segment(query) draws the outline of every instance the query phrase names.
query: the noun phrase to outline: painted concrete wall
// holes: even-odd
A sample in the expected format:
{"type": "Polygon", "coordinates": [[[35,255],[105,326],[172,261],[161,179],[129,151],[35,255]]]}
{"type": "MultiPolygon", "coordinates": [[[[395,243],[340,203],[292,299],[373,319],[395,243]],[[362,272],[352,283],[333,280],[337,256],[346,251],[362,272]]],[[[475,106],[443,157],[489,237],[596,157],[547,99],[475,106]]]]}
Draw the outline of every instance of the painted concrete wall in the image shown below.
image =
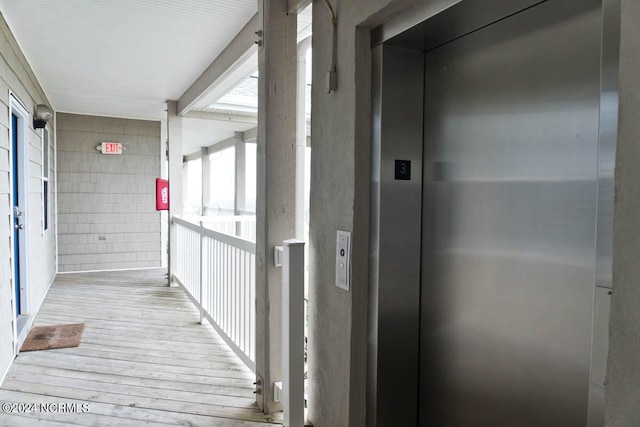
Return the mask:
{"type": "Polygon", "coordinates": [[[370,46],[368,28],[378,25],[386,18],[405,9],[417,1],[361,0],[332,0],[338,20],[337,91],[329,94],[325,89],[325,77],[331,62],[331,22],[325,5],[321,2],[313,2],[312,123],[311,127],[312,143],[310,221],[310,298],[309,420],[317,426],[365,426],[368,271],[370,120],[370,46]],[[347,292],[335,286],[335,264],[336,230],[352,231],[351,291],[347,292]]]}
{"type": "MultiPolygon", "coordinates": [[[[311,261],[310,300],[309,421],[320,426],[365,426],[368,261],[370,105],[370,29],[417,3],[443,4],[444,0],[332,0],[338,19],[338,90],[334,94],[325,92],[325,75],[329,68],[331,55],[331,23],[323,2],[313,2],[313,61],[312,124],[313,148],[311,172],[311,198],[310,253],[311,261]],[[351,292],[342,291],[334,286],[336,229],[353,231],[353,243],[351,292]]],[[[637,71],[640,67],[640,0],[622,0],[623,10],[621,89],[622,110],[616,182],[614,281],[607,400],[608,426],[640,426],[640,262],[640,191],[640,149],[640,79],[637,71]]]]}
{"type": "Polygon", "coordinates": [[[282,380],[281,351],[282,269],[273,265],[273,247],[295,236],[295,135],[296,57],[296,15],[286,15],[286,0],[270,0],[260,3],[259,10],[265,24],[264,33],[264,46],[259,53],[259,110],[257,142],[256,256],[256,374],[262,377],[263,383],[260,394],[257,398],[258,404],[265,412],[270,413],[280,410],[282,405],[274,402],[272,383],[282,380]]]}
{"type": "Polygon", "coordinates": [[[606,397],[606,426],[613,427],[640,426],[640,196],[640,5],[640,0],[622,0],[620,68],[620,107],[618,144],[616,164],[616,197],[614,215],[614,242],[613,289],[610,326],[610,349],[608,363],[608,379],[606,397]]]}
{"type": "Polygon", "coordinates": [[[160,122],[111,118],[59,113],[57,117],[58,135],[59,272],[154,267],[161,267],[161,216],[155,209],[155,178],[160,176],[160,122]],[[95,149],[102,141],[122,142],[127,151],[120,155],[103,155],[95,149]]]}
{"type": "MultiPolygon", "coordinates": [[[[3,378],[14,356],[14,337],[13,333],[14,311],[12,304],[14,299],[13,264],[13,227],[11,215],[11,149],[9,128],[10,120],[10,90],[24,104],[32,115],[36,104],[51,105],[38,81],[2,16],[0,20],[0,238],[2,242],[0,246],[0,380],[3,378]]],[[[42,150],[41,131],[33,129],[30,119],[28,123],[27,139],[29,156],[28,181],[28,221],[26,225],[30,250],[27,261],[31,271],[28,286],[28,302],[30,314],[34,314],[38,309],[55,274],[55,212],[54,208],[55,180],[54,168],[55,158],[53,128],[48,149],[50,154],[50,227],[45,233],[43,229],[42,162],[42,150]]]]}

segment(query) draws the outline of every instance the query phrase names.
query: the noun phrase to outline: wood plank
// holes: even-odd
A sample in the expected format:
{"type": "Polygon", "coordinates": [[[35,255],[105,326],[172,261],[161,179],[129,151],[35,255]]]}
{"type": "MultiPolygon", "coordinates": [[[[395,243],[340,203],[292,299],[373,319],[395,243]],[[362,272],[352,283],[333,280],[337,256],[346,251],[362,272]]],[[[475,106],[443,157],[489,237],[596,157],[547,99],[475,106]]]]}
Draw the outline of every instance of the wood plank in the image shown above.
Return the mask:
{"type": "Polygon", "coordinates": [[[112,300],[122,297],[141,299],[153,296],[154,300],[149,300],[148,303],[159,302],[167,302],[171,304],[183,304],[186,302],[181,297],[182,290],[179,288],[151,288],[123,287],[103,286],[93,289],[91,285],[67,285],[69,284],[51,289],[53,295],[70,295],[78,299],[84,299],[85,296],[89,297],[94,296],[104,296],[112,300]]]}
{"type": "MultiPolygon", "coordinates": [[[[147,308],[160,308],[164,310],[181,311],[191,313],[197,310],[192,306],[183,301],[177,301],[175,296],[160,297],[146,294],[140,295],[128,295],[125,310],[132,307],[147,308]]],[[[64,304],[69,302],[69,297],[73,298],[74,302],[83,306],[93,307],[98,306],[102,307],[107,303],[113,303],[117,304],[122,302],[122,298],[109,296],[102,293],[89,293],[78,298],[78,293],[74,292],[72,296],[70,291],[60,292],[51,291],[48,296],[45,306],[52,303],[64,304]]]]}
{"type": "MultiPolygon", "coordinates": [[[[205,334],[190,334],[188,328],[183,328],[184,332],[179,330],[166,328],[150,327],[143,325],[117,328],[103,327],[95,327],[93,323],[89,322],[81,322],[85,324],[85,332],[97,335],[101,335],[105,337],[114,336],[124,341],[137,339],[151,341],[170,341],[174,343],[194,344],[194,340],[203,341],[207,344],[219,346],[224,342],[214,330],[209,331],[205,334]]],[[[61,322],[60,318],[54,318],[49,321],[50,316],[43,316],[37,323],[39,325],[52,324],[56,324],[61,322]]],[[[70,318],[64,321],[78,322],[77,318],[74,319],[70,318]]]]}
{"type": "Polygon", "coordinates": [[[0,425],[157,425],[227,426],[250,427],[279,425],[282,414],[267,417],[256,407],[253,383],[255,376],[240,360],[211,326],[198,324],[198,311],[180,288],[166,286],[165,270],[86,273],[58,275],[34,322],[35,325],[84,322],[85,330],[80,347],[19,354],[12,365],[0,390],[0,400],[20,402],[46,401],[51,402],[88,403],[91,409],[89,414],[61,413],[37,413],[0,416],[0,425]]]}
{"type": "MultiPolygon", "coordinates": [[[[152,325],[141,323],[129,323],[128,328],[126,323],[117,322],[118,327],[93,327],[98,322],[91,320],[85,320],[85,330],[93,334],[114,335],[118,336],[123,340],[138,338],[154,341],[154,337],[159,337],[160,341],[169,339],[173,342],[196,343],[201,342],[208,344],[220,345],[224,342],[214,329],[205,329],[202,324],[194,323],[181,328],[165,327],[159,324],[152,325]]],[[[52,320],[60,322],[59,315],[57,319],[50,316],[42,316],[43,320],[52,320]]],[[[79,318],[68,318],[68,321],[72,321],[77,322],[79,318]]],[[[49,321],[45,323],[52,323],[49,321]]]]}
{"type": "MultiPolygon", "coordinates": [[[[123,425],[123,420],[137,420],[144,421],[153,425],[163,424],[200,427],[210,426],[214,427],[223,426],[252,427],[274,427],[278,424],[270,424],[259,422],[243,421],[239,420],[232,423],[227,419],[223,419],[212,417],[180,413],[174,413],[162,410],[153,410],[122,405],[117,405],[94,402],[90,402],[90,413],[114,416],[120,418],[120,424],[109,424],[112,425],[123,425]]],[[[30,403],[31,402],[51,402],[50,398],[38,394],[18,392],[6,390],[0,390],[0,400],[6,401],[30,403]]],[[[56,397],[56,402],[73,403],[81,403],[85,401],[81,400],[68,399],[56,397]]],[[[64,424],[55,423],[54,426],[61,426],[73,424],[69,421],[64,424]]],[[[79,418],[76,422],[81,422],[83,418],[79,418]]],[[[44,423],[40,425],[50,426],[44,423]]]]}
{"type": "MultiPolygon", "coordinates": [[[[25,413],[21,414],[0,414],[0,426],[12,426],[29,427],[33,426],[56,427],[65,427],[71,425],[82,425],[70,421],[60,422],[38,417],[30,413],[25,413]]],[[[73,416],[69,418],[78,418],[73,416]]],[[[47,418],[51,418],[49,415],[47,418]]]]}
{"type": "Polygon", "coordinates": [[[81,366],[92,367],[98,365],[107,365],[115,368],[130,369],[136,370],[142,373],[155,372],[162,370],[163,372],[175,374],[197,375],[205,377],[217,377],[245,379],[249,380],[253,378],[253,374],[246,369],[233,369],[230,366],[225,369],[218,369],[196,368],[178,366],[164,365],[156,363],[147,363],[82,356],[71,354],[64,354],[53,351],[40,352],[36,351],[34,352],[20,353],[17,359],[23,362],[49,360],[62,362],[62,361],[74,363],[79,367],[81,366]]]}
{"type": "MultiPolygon", "coordinates": [[[[2,426],[26,426],[35,425],[39,426],[43,425],[47,426],[52,425],[58,426],[79,425],[85,426],[94,425],[106,426],[111,425],[120,425],[124,421],[120,417],[94,413],[90,412],[91,405],[84,402],[77,402],[78,408],[84,403],[89,411],[85,412],[39,411],[0,415],[0,421],[2,426]]],[[[40,398],[33,401],[23,402],[30,404],[37,403],[48,404],[69,404],[69,402],[60,402],[59,400],[45,399],[40,398]]],[[[128,418],[126,422],[128,426],[136,427],[149,426],[149,422],[128,418]]],[[[178,425],[176,424],[168,424],[161,422],[157,422],[156,425],[178,425]]]]}
{"type": "Polygon", "coordinates": [[[91,380],[95,382],[114,383],[129,385],[138,385],[169,390],[177,390],[218,394],[222,393],[228,396],[233,396],[253,398],[253,387],[247,386],[246,381],[238,380],[227,385],[217,383],[213,384],[204,384],[184,382],[176,380],[168,380],[134,377],[112,374],[104,374],[93,372],[87,372],[77,371],[70,369],[54,368],[35,365],[22,364],[7,374],[7,378],[11,378],[20,379],[22,374],[26,373],[44,376],[68,378],[73,378],[85,380],[91,380]]]}
{"type": "Polygon", "coordinates": [[[106,337],[91,333],[83,334],[82,342],[87,342],[118,347],[123,347],[127,348],[134,347],[157,351],[172,351],[179,353],[190,352],[191,354],[208,355],[231,355],[225,348],[216,346],[208,343],[203,345],[204,348],[195,348],[192,346],[185,346],[180,343],[171,343],[166,340],[162,341],[144,340],[137,341],[133,339],[127,340],[125,336],[120,339],[115,339],[112,337],[106,337]]]}
{"type": "MultiPolygon", "coordinates": [[[[150,320],[160,324],[166,321],[168,313],[157,310],[148,310],[144,309],[128,310],[125,308],[117,308],[106,306],[101,307],[99,312],[94,308],[84,307],[75,304],[73,310],[76,315],[86,315],[99,316],[104,319],[125,319],[150,320]]],[[[179,321],[188,322],[193,322],[198,320],[192,313],[182,312],[173,312],[170,317],[179,321]]],[[[42,308],[45,313],[49,311],[58,312],[67,309],[72,302],[71,300],[65,304],[48,304],[42,308]]]]}
{"type": "Polygon", "coordinates": [[[92,365],[86,364],[77,366],[72,362],[64,360],[59,360],[55,361],[47,359],[40,360],[20,361],[16,360],[12,367],[27,365],[62,369],[88,373],[95,373],[108,375],[125,376],[137,379],[158,379],[168,381],[176,381],[188,383],[225,385],[253,387],[250,382],[243,378],[223,377],[217,377],[214,379],[197,375],[172,373],[161,370],[141,372],[134,368],[124,368],[109,366],[102,364],[96,364],[92,365]]]}
{"type": "Polygon", "coordinates": [[[270,418],[261,413],[255,404],[244,408],[240,407],[229,407],[207,404],[167,400],[150,397],[135,396],[99,391],[88,393],[84,390],[80,390],[70,387],[48,385],[17,381],[6,381],[10,384],[2,387],[6,389],[50,396],[81,400],[88,402],[97,402],[118,405],[127,405],[149,409],[168,410],[172,412],[193,414],[251,421],[270,421],[270,418]]]}
{"type": "Polygon", "coordinates": [[[209,354],[209,351],[220,352],[223,344],[221,340],[217,341],[212,338],[206,339],[206,342],[195,343],[192,341],[177,339],[173,339],[169,336],[160,336],[162,335],[151,336],[140,332],[132,331],[128,334],[110,333],[106,331],[97,331],[90,328],[83,333],[83,337],[100,339],[101,340],[112,340],[137,344],[141,346],[154,344],[167,347],[171,345],[178,346],[185,351],[197,351],[203,354],[209,354]]]}
{"type": "Polygon", "coordinates": [[[99,350],[93,350],[83,347],[52,350],[58,353],[112,360],[139,362],[143,363],[152,364],[191,368],[200,368],[222,370],[247,371],[245,366],[232,359],[222,362],[213,360],[201,361],[184,361],[177,359],[167,358],[163,358],[145,355],[123,353],[99,350]]]}
{"type": "Polygon", "coordinates": [[[195,392],[180,390],[169,390],[138,385],[126,385],[118,383],[105,383],[88,380],[50,376],[41,376],[22,372],[17,379],[15,374],[6,379],[4,387],[8,389],[18,390],[27,383],[33,384],[32,388],[43,385],[57,387],[68,387],[74,389],[87,391],[86,395],[90,395],[94,392],[115,393],[135,397],[147,397],[167,400],[208,404],[241,408],[252,408],[255,402],[253,398],[242,397],[211,393],[195,392]]]}
{"type": "MultiPolygon", "coordinates": [[[[132,323],[147,324],[154,326],[162,326],[166,324],[166,320],[161,317],[157,317],[156,319],[147,319],[138,316],[125,318],[114,316],[108,316],[98,313],[92,312],[82,314],[78,313],[71,313],[64,315],[67,317],[77,319],[81,322],[88,319],[91,320],[107,320],[124,324],[132,323]]],[[[178,318],[172,319],[171,323],[175,326],[182,327],[193,327],[199,323],[196,317],[187,320],[177,319],[178,318]]],[[[46,315],[49,312],[45,312],[46,315]]]]}
{"type": "MultiPolygon", "coordinates": [[[[140,355],[158,358],[160,363],[165,364],[173,364],[181,366],[181,363],[185,363],[185,366],[198,365],[202,360],[202,354],[184,353],[162,350],[164,351],[157,351],[138,348],[140,347],[116,347],[107,345],[103,345],[89,342],[83,342],[78,349],[85,349],[99,351],[105,353],[124,354],[122,355],[136,356],[140,355]],[[165,363],[161,360],[166,358],[172,360],[172,363],[165,363]]],[[[209,353],[206,359],[214,362],[227,363],[237,363],[237,358],[235,353],[225,353],[223,354],[215,354],[209,353]]],[[[59,352],[69,352],[72,354],[83,354],[82,352],[74,353],[72,349],[58,349],[59,352]]]]}
{"type": "MultiPolygon", "coordinates": [[[[84,319],[85,327],[118,332],[125,332],[130,330],[143,331],[147,331],[150,333],[159,333],[164,332],[192,337],[195,339],[211,336],[215,339],[220,339],[218,333],[207,323],[201,325],[197,323],[192,323],[188,326],[181,326],[164,324],[162,325],[156,325],[145,323],[122,322],[100,319],[84,319]]],[[[80,318],[67,315],[44,313],[40,313],[35,323],[48,323],[77,322],[80,318]]]]}
{"type": "MultiPolygon", "coordinates": [[[[204,355],[233,357],[235,355],[224,344],[221,340],[207,340],[206,347],[194,349],[188,342],[181,340],[172,341],[169,336],[165,336],[158,334],[158,340],[132,335],[127,336],[119,331],[113,331],[93,329],[85,324],[85,332],[81,344],[88,343],[129,347],[145,348],[150,350],[154,349],[158,349],[165,352],[174,353],[181,356],[195,355],[200,358],[204,355]]],[[[193,336],[192,340],[202,340],[203,337],[193,336]]],[[[76,320],[74,319],[69,319],[61,323],[69,323],[69,320],[76,320]]],[[[136,332],[141,332],[133,329],[131,333],[136,332]]]]}

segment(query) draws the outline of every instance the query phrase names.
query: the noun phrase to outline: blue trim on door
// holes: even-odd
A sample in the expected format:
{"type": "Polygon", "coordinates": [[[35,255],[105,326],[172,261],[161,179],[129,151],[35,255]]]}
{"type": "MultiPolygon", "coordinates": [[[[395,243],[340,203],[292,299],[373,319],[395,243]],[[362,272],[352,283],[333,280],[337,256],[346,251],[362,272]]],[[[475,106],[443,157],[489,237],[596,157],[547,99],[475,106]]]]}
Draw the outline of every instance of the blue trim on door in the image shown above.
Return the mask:
{"type": "MultiPolygon", "coordinates": [[[[14,114],[12,114],[12,133],[11,137],[12,141],[12,152],[13,174],[12,180],[13,188],[13,196],[14,206],[19,206],[19,186],[18,179],[19,175],[18,134],[18,117],[14,114]]],[[[21,314],[20,287],[20,246],[19,231],[15,226],[20,223],[20,218],[18,216],[14,216],[14,232],[13,237],[14,245],[14,273],[15,295],[15,300],[16,318],[21,314]]]]}

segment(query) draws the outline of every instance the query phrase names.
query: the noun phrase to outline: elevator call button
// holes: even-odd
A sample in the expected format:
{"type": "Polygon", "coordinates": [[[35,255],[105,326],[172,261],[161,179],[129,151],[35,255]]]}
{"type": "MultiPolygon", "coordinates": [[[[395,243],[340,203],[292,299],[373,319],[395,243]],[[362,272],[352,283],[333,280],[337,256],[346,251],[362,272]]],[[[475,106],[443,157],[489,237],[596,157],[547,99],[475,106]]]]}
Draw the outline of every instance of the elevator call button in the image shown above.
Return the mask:
{"type": "Polygon", "coordinates": [[[407,160],[395,160],[395,180],[411,180],[411,161],[407,160]]]}

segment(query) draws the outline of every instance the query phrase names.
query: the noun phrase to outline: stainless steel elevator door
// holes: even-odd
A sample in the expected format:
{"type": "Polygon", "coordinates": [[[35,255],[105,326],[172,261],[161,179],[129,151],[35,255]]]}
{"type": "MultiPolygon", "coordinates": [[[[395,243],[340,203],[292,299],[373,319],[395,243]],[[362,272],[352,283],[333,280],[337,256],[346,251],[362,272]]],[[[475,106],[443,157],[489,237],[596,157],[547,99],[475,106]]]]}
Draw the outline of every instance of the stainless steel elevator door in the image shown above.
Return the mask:
{"type": "Polygon", "coordinates": [[[425,53],[425,113],[420,350],[420,426],[560,427],[587,426],[587,416],[594,285],[601,14],[598,0],[550,0],[425,53]]]}

